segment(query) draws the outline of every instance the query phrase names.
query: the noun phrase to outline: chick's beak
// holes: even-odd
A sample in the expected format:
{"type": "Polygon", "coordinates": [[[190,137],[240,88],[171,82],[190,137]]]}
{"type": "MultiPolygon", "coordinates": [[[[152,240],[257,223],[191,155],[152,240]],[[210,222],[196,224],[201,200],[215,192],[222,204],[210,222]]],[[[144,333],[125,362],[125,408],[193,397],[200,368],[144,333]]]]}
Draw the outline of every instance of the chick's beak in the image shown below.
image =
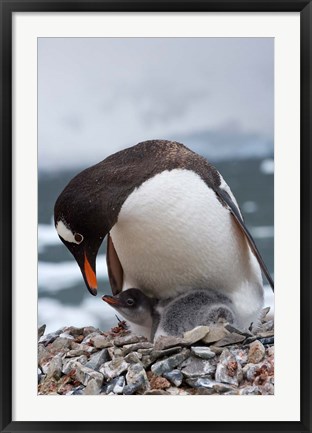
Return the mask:
{"type": "Polygon", "coordinates": [[[102,298],[102,300],[110,305],[115,306],[121,306],[121,303],[119,299],[115,297],[107,295],[104,295],[102,298]]]}

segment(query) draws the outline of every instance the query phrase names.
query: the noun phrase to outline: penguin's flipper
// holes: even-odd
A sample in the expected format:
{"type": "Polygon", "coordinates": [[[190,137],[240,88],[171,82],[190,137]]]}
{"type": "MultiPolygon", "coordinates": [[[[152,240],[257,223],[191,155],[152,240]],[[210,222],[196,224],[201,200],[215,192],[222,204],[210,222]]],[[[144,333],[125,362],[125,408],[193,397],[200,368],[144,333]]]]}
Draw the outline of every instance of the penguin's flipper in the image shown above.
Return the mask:
{"type": "Polygon", "coordinates": [[[245,225],[240,213],[236,205],[233,201],[230,196],[225,190],[221,188],[217,188],[216,193],[220,199],[222,203],[224,203],[229,209],[235,221],[239,227],[244,233],[247,239],[248,243],[256,258],[273,291],[274,291],[274,283],[265,264],[259,251],[250,233],[245,225]]]}
{"type": "Polygon", "coordinates": [[[120,262],[116,251],[111,238],[110,233],[107,236],[107,250],[106,257],[107,265],[109,280],[112,290],[114,296],[122,291],[123,281],[123,269],[120,262]]]}

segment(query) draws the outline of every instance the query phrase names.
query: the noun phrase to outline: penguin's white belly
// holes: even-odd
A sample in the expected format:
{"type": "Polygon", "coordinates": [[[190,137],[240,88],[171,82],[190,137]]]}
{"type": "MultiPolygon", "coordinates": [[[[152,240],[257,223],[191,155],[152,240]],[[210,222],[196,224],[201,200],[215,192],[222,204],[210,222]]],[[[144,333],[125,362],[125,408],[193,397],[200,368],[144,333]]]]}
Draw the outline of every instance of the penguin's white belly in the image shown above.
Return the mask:
{"type": "MultiPolygon", "coordinates": [[[[250,250],[244,237],[234,221],[229,211],[220,203],[215,194],[195,172],[186,170],[177,169],[170,171],[164,171],[144,183],[131,194],[124,203],[119,214],[118,221],[111,230],[111,236],[124,271],[124,289],[131,287],[139,288],[149,295],[159,298],[172,297],[191,288],[210,288],[222,291],[232,298],[235,303],[240,305],[242,312],[251,313],[261,308],[263,295],[261,272],[258,263],[250,250]]],[[[222,179],[222,184],[235,201],[235,199],[227,186],[222,179]]]]}

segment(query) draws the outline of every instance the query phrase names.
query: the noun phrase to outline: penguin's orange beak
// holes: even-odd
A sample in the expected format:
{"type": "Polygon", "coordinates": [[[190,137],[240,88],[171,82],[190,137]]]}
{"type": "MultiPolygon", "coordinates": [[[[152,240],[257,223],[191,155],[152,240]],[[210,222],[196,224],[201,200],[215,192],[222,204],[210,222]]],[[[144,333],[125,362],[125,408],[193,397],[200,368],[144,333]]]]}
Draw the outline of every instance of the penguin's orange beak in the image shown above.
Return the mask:
{"type": "Polygon", "coordinates": [[[91,265],[85,252],[84,257],[83,272],[88,289],[89,290],[91,294],[95,296],[97,293],[97,280],[95,271],[91,265]]]}

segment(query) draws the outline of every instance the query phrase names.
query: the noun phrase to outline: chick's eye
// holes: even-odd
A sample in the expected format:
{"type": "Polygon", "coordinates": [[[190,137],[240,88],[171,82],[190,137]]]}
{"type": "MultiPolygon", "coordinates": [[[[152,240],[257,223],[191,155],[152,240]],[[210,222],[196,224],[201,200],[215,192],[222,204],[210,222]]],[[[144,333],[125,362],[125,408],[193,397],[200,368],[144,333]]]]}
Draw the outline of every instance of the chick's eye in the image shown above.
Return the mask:
{"type": "Polygon", "coordinates": [[[130,306],[134,305],[134,300],[132,298],[128,298],[126,302],[128,306],[130,306]]]}
{"type": "Polygon", "coordinates": [[[79,244],[83,241],[83,236],[81,234],[77,233],[75,233],[74,237],[75,241],[79,244]]]}

